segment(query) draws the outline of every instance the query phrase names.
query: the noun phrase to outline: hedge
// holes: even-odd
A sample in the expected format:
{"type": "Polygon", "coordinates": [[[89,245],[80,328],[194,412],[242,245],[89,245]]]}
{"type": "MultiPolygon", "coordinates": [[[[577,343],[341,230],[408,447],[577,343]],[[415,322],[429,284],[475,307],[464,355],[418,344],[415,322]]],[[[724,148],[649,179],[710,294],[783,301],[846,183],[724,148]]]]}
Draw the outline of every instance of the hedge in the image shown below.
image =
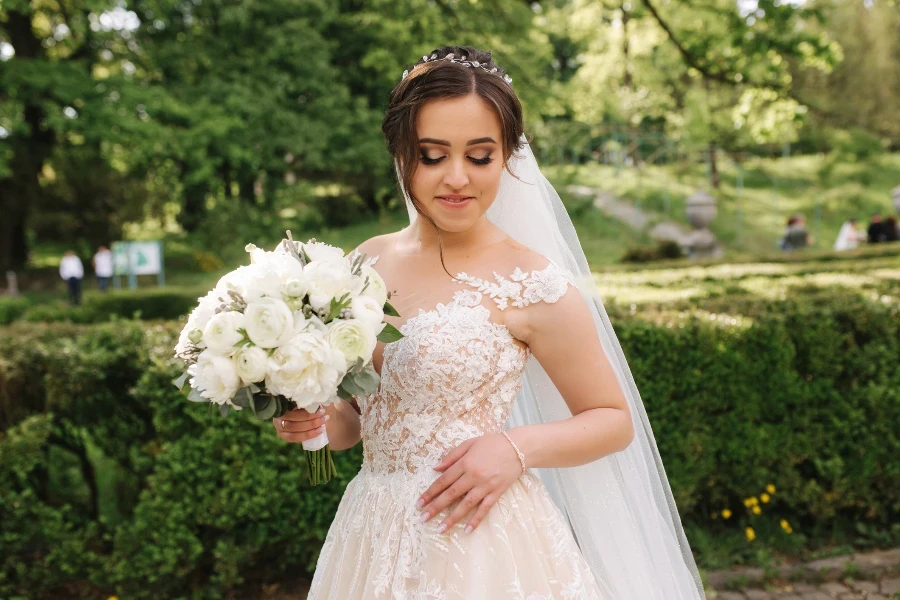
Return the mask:
{"type": "MultiPolygon", "coordinates": [[[[84,590],[130,598],[217,598],[261,581],[285,580],[312,568],[344,486],[359,468],[360,447],[336,454],[341,479],[312,489],[306,484],[300,448],[279,442],[270,424],[258,424],[240,414],[225,419],[183,399],[170,383],[177,370],[169,357],[178,326],[121,321],[102,325],[21,324],[6,328],[0,342],[0,495],[0,597],[43,598],[80,595],[84,590]]],[[[702,566],[719,566],[718,539],[743,539],[745,526],[761,532],[756,542],[786,553],[853,538],[857,531],[867,531],[885,543],[898,543],[890,527],[900,519],[900,319],[898,307],[838,293],[770,304],[751,318],[725,314],[663,312],[618,318],[616,327],[642,394],[683,520],[702,566]],[[777,489],[757,516],[744,503],[770,485],[777,489]],[[794,528],[791,537],[778,528],[782,518],[794,528]]]]}
{"type": "Polygon", "coordinates": [[[110,292],[104,294],[94,293],[84,296],[81,306],[72,306],[62,300],[47,304],[33,304],[23,298],[8,298],[0,297],[0,325],[10,324],[16,321],[37,322],[67,322],[83,324],[105,322],[117,317],[126,318],[138,317],[147,320],[167,320],[176,319],[188,313],[196,306],[198,296],[206,294],[195,291],[188,291],[173,288],[149,291],[132,291],[110,292]]]}

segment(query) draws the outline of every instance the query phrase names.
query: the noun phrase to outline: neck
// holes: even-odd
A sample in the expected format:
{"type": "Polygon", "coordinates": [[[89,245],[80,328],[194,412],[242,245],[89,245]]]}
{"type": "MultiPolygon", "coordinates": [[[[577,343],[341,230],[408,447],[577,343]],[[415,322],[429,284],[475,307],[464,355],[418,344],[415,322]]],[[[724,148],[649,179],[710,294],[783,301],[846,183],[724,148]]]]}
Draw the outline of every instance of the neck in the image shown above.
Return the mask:
{"type": "Polygon", "coordinates": [[[496,241],[501,237],[497,235],[496,228],[484,215],[465,231],[459,232],[438,231],[434,225],[419,214],[414,222],[408,228],[410,242],[417,247],[418,251],[426,253],[431,252],[438,253],[442,244],[445,254],[464,252],[487,245],[496,241]]]}

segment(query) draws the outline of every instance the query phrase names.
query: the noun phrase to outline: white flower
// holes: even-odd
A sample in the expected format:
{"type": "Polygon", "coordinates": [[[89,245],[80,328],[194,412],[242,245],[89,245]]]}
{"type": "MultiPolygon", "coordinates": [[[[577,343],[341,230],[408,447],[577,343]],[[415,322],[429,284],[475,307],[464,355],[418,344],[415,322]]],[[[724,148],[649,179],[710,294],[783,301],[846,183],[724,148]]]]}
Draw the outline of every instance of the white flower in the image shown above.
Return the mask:
{"type": "Polygon", "coordinates": [[[226,404],[231,405],[231,399],[237,391],[241,383],[232,360],[226,357],[217,355],[207,350],[200,353],[197,363],[189,367],[188,372],[191,377],[190,386],[200,391],[202,397],[206,398],[215,403],[221,405],[226,404]]]}
{"type": "Polygon", "coordinates": [[[267,391],[273,394],[280,394],[295,401],[300,408],[329,403],[333,400],[338,386],[346,373],[346,359],[342,353],[328,344],[322,333],[314,328],[297,334],[274,352],[268,361],[268,371],[265,381],[267,391]]]}
{"type": "Polygon", "coordinates": [[[243,338],[243,334],[237,330],[244,328],[245,318],[243,314],[233,311],[223,311],[213,316],[204,328],[202,337],[208,350],[218,355],[231,356],[236,350],[236,346],[243,338]]]}
{"type": "Polygon", "coordinates": [[[376,300],[382,308],[387,301],[388,297],[388,292],[385,283],[379,274],[370,266],[363,266],[361,270],[361,275],[368,279],[368,284],[361,294],[368,296],[376,300]]]}
{"type": "Polygon", "coordinates": [[[324,243],[316,242],[302,244],[303,248],[311,262],[318,261],[323,261],[338,264],[345,264],[350,268],[342,249],[324,243]]]}
{"type": "Polygon", "coordinates": [[[215,309],[220,303],[219,299],[220,293],[216,290],[212,290],[204,297],[198,299],[198,305],[191,313],[186,324],[181,333],[177,344],[175,348],[176,355],[180,354],[187,350],[188,346],[192,344],[200,348],[205,348],[205,344],[202,340],[202,335],[199,341],[193,341],[190,337],[195,330],[203,330],[208,322],[215,313],[215,309]]]}
{"type": "Polygon", "coordinates": [[[227,291],[232,290],[238,293],[247,301],[262,297],[270,297],[281,298],[282,277],[277,270],[265,263],[258,263],[240,267],[222,277],[217,284],[216,289],[220,296],[227,297],[227,291]]]}
{"type": "Polygon", "coordinates": [[[281,299],[264,297],[251,301],[244,311],[246,332],[250,340],[255,344],[263,348],[275,348],[285,343],[294,332],[294,316],[289,307],[281,299]]]}
{"type": "Polygon", "coordinates": [[[377,300],[367,295],[361,295],[352,299],[350,307],[353,317],[363,322],[372,329],[376,336],[380,333],[383,328],[384,313],[382,308],[383,304],[379,304],[377,300]]]}
{"type": "Polygon", "coordinates": [[[245,345],[236,352],[233,358],[236,371],[245,384],[260,382],[265,379],[268,357],[268,352],[257,346],[245,345]]]}
{"type": "Polygon", "coordinates": [[[309,263],[304,270],[309,288],[309,303],[317,310],[328,307],[332,299],[338,298],[347,293],[358,293],[361,286],[357,278],[352,276],[349,265],[324,261],[315,261],[309,263]]]}
{"type": "Polygon", "coordinates": [[[345,356],[347,369],[355,364],[360,357],[364,364],[370,361],[377,342],[375,335],[371,327],[363,321],[358,319],[351,319],[347,320],[335,320],[328,324],[328,331],[324,338],[334,348],[338,350],[345,356]]]}
{"type": "Polygon", "coordinates": [[[282,294],[287,297],[292,298],[301,298],[308,293],[308,286],[304,278],[291,277],[293,278],[288,279],[283,283],[282,294]]]}

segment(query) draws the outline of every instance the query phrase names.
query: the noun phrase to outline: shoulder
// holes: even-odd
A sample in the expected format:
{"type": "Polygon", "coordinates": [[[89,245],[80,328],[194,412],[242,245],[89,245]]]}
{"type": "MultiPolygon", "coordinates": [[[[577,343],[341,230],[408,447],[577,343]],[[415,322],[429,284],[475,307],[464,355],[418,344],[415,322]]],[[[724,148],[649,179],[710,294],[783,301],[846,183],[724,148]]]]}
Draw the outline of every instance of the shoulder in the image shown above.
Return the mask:
{"type": "Polygon", "coordinates": [[[373,237],[361,243],[351,254],[357,253],[364,254],[370,259],[376,260],[380,257],[393,246],[397,232],[396,232],[373,237]]]}

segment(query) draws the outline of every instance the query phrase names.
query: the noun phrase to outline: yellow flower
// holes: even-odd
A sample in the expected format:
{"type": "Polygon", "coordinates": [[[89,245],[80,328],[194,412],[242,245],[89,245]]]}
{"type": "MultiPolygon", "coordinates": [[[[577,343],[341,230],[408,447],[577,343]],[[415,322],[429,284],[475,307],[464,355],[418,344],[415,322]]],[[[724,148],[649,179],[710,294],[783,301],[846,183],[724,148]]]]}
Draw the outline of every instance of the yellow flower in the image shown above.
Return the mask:
{"type": "Polygon", "coordinates": [[[107,599],[110,600],[118,600],[117,596],[111,596],[107,599]]]}
{"type": "Polygon", "coordinates": [[[758,505],[754,505],[752,508],[752,510],[753,514],[758,515],[761,513],[761,509],[758,505]]]}
{"type": "Polygon", "coordinates": [[[776,490],[776,487],[772,484],[768,484],[766,487],[766,491],[770,494],[774,494],[776,490]]]}
{"type": "Polygon", "coordinates": [[[755,531],[751,527],[747,527],[745,530],[745,534],[748,542],[752,542],[756,537],[755,531]]]}
{"type": "Polygon", "coordinates": [[[744,500],[744,502],[745,506],[749,508],[758,504],[758,499],[755,497],[751,497],[744,500]]]}
{"type": "Polygon", "coordinates": [[[721,511],[721,514],[724,519],[728,519],[731,517],[732,513],[729,509],[725,509],[721,511]]]}
{"type": "Polygon", "coordinates": [[[770,499],[770,498],[769,494],[766,493],[762,493],[760,497],[760,500],[764,503],[768,503],[770,499]]]}
{"type": "Polygon", "coordinates": [[[780,525],[785,532],[789,534],[792,533],[792,528],[789,523],[785,520],[781,520],[780,525]]]}

